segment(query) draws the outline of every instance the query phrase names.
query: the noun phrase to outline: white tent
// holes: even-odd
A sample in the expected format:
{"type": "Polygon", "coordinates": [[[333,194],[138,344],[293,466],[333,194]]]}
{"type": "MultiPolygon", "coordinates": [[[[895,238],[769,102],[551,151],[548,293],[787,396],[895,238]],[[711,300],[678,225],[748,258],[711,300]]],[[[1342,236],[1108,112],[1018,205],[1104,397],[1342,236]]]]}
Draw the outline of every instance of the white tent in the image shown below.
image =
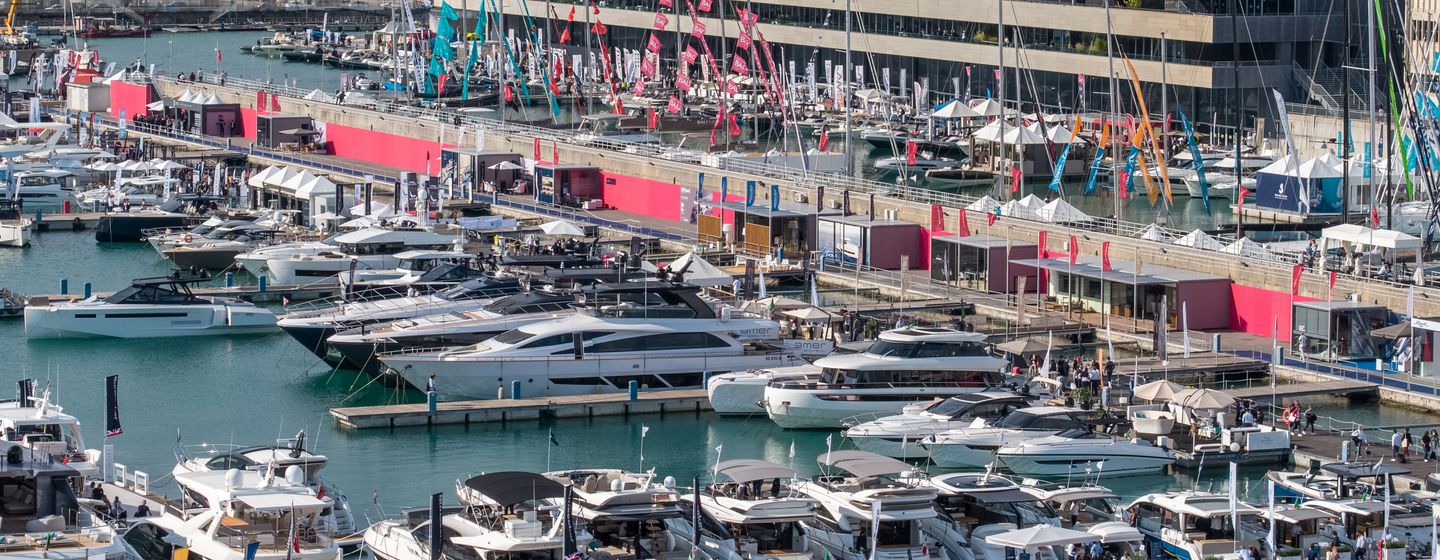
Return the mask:
{"type": "Polygon", "coordinates": [[[973,105],[972,109],[977,113],[984,116],[999,116],[1004,112],[1002,106],[997,102],[992,99],[987,98],[973,105]]]}
{"type": "Polygon", "coordinates": [[[298,193],[302,187],[317,177],[309,171],[303,169],[299,172],[286,178],[279,186],[288,189],[294,193],[298,193]]]}
{"type": "Polygon", "coordinates": [[[1279,175],[1294,176],[1300,164],[1299,159],[1292,154],[1287,154],[1256,172],[1274,175],[1279,175]]]}
{"type": "Polygon", "coordinates": [[[1091,221],[1092,219],[1089,215],[1079,210],[1062,199],[1057,198],[1035,211],[1040,220],[1052,223],[1058,223],[1071,224],[1091,221]]]}
{"type": "Polygon", "coordinates": [[[709,263],[694,253],[690,252],[667,265],[673,273],[685,268],[684,281],[689,284],[699,286],[731,286],[734,278],[729,274],[709,263]]]}
{"type": "Polygon", "coordinates": [[[1273,259],[1274,255],[1270,252],[1262,245],[1248,238],[1242,238],[1237,241],[1225,247],[1220,252],[1230,254],[1261,259],[1273,259]]]}
{"type": "MultiPolygon", "coordinates": [[[[975,140],[979,140],[991,142],[999,142],[1001,135],[1001,120],[995,120],[975,131],[972,136],[975,140]]],[[[1013,128],[1013,125],[1006,123],[1006,129],[1013,128]]]]}
{"type": "Polygon", "coordinates": [[[176,101],[181,102],[191,102],[195,98],[197,94],[187,88],[180,96],[176,98],[176,101]]]}
{"type": "Polygon", "coordinates": [[[1174,239],[1157,225],[1152,223],[1140,231],[1135,237],[1142,239],[1169,243],[1174,239]]]}
{"type": "Polygon", "coordinates": [[[1196,229],[1185,236],[1173,242],[1173,244],[1185,246],[1199,249],[1212,250],[1218,251],[1224,249],[1224,245],[1199,229],[1196,229]]]}
{"type": "Polygon", "coordinates": [[[183,164],[169,160],[164,160],[157,158],[150,161],[155,170],[165,171],[172,170],[187,169],[188,167],[183,164]]]}
{"type": "Polygon", "coordinates": [[[272,174],[278,171],[278,167],[272,165],[253,175],[248,179],[247,184],[253,188],[259,188],[263,186],[267,178],[272,174]]]}
{"type": "Polygon", "coordinates": [[[1373,231],[1372,239],[1368,244],[1373,246],[1391,249],[1418,249],[1421,245],[1421,240],[1417,237],[1402,232],[1385,229],[1377,229],[1373,231]]]}
{"type": "Polygon", "coordinates": [[[156,101],[146,105],[146,109],[149,111],[159,111],[164,109],[164,101],[156,101]]]}
{"type": "MultiPolygon", "coordinates": [[[[394,215],[393,208],[389,205],[372,201],[370,216],[380,218],[382,218],[394,215]]],[[[354,216],[362,216],[365,212],[365,206],[363,203],[351,207],[348,211],[349,215],[354,216]]]]}
{"type": "Polygon", "coordinates": [[[1028,552],[1037,552],[1042,549],[1052,547],[1087,542],[1096,538],[1088,533],[1054,526],[1046,524],[1039,524],[1025,528],[988,536],[982,538],[990,545],[1012,548],[1028,552]]]}
{"type": "Polygon", "coordinates": [[[267,177],[264,182],[264,186],[278,187],[282,186],[297,174],[291,167],[283,167],[278,169],[267,177]]]}
{"type": "Polygon", "coordinates": [[[958,100],[953,100],[935,109],[931,116],[940,119],[963,118],[971,118],[983,116],[981,114],[958,100]]]}
{"type": "Polygon", "coordinates": [[[328,179],[322,176],[313,176],[294,191],[296,197],[310,199],[324,197],[333,198],[335,194],[336,185],[328,179]]]}
{"type": "Polygon", "coordinates": [[[304,100],[321,102],[324,103],[337,103],[337,98],[317,88],[306,94],[303,98],[304,100]]]}
{"type": "Polygon", "coordinates": [[[1370,241],[1372,230],[1364,226],[1353,224],[1343,224],[1324,228],[1322,231],[1322,245],[1329,248],[1329,241],[1336,241],[1360,245],[1366,244],[1370,241]]]}
{"type": "Polygon", "coordinates": [[[1012,145],[1037,145],[1046,143],[1046,139],[1038,130],[1038,124],[1032,127],[1016,127],[1007,129],[1004,136],[1005,143],[1012,145]]]}
{"type": "Polygon", "coordinates": [[[1314,179],[1337,178],[1342,177],[1341,165],[1338,159],[1331,154],[1327,152],[1319,156],[1301,163],[1298,169],[1298,177],[1306,179],[1314,179]]]}
{"type": "Polygon", "coordinates": [[[993,213],[996,209],[1001,207],[1001,204],[988,195],[985,195],[965,207],[967,210],[984,213],[993,213]]]}
{"type": "Polygon", "coordinates": [[[1053,143],[1059,144],[1074,143],[1083,143],[1086,141],[1064,126],[1059,124],[1049,126],[1045,132],[1045,136],[1053,143]]]}
{"type": "Polygon", "coordinates": [[[544,234],[555,236],[584,236],[584,230],[570,222],[563,220],[555,220],[555,221],[544,223],[538,227],[544,234]]]}
{"type": "Polygon", "coordinates": [[[1003,216],[1036,221],[1041,221],[1038,211],[1045,204],[1032,194],[1020,200],[1012,200],[1005,203],[1001,206],[1001,213],[1003,216]]]}

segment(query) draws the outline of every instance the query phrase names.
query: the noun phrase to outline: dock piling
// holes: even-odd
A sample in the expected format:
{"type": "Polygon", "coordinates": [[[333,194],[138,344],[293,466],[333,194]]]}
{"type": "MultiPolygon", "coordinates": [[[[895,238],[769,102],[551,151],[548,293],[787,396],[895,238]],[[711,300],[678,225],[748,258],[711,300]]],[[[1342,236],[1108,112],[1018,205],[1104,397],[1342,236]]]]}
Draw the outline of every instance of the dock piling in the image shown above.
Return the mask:
{"type": "Polygon", "coordinates": [[[83,285],[83,299],[89,299],[92,294],[92,282],[84,282],[83,285]]]}
{"type": "Polygon", "coordinates": [[[628,383],[628,395],[630,401],[634,401],[638,400],[638,381],[634,380],[630,380],[628,383]]]}
{"type": "Polygon", "coordinates": [[[513,380],[511,384],[511,400],[517,400],[522,398],[521,394],[522,392],[522,385],[520,380],[513,380]]]}
{"type": "Polygon", "coordinates": [[[427,391],[427,409],[429,414],[433,416],[436,413],[438,400],[438,395],[436,391],[427,391]]]}
{"type": "Polygon", "coordinates": [[[62,278],[60,281],[60,292],[59,290],[60,295],[68,295],[68,278],[62,278]]]}
{"type": "Polygon", "coordinates": [[[226,272],[225,277],[225,288],[232,288],[234,285],[234,271],[230,272],[226,272]]]}
{"type": "Polygon", "coordinates": [[[260,275],[258,278],[258,293],[265,293],[267,290],[267,277],[264,275],[260,275]]]}

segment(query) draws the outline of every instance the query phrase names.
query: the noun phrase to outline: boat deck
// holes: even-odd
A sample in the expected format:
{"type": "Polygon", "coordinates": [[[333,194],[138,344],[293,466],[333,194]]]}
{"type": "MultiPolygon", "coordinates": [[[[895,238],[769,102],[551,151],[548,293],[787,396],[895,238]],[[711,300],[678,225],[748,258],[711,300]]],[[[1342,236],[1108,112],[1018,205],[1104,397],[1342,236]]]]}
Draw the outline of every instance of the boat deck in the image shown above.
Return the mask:
{"type": "Polygon", "coordinates": [[[688,412],[697,414],[711,409],[706,390],[665,390],[638,393],[634,401],[625,393],[509,399],[497,399],[437,402],[433,414],[426,403],[333,408],[329,411],[340,427],[355,429],[502,422],[548,418],[572,418],[608,415],[659,414],[688,412]]]}

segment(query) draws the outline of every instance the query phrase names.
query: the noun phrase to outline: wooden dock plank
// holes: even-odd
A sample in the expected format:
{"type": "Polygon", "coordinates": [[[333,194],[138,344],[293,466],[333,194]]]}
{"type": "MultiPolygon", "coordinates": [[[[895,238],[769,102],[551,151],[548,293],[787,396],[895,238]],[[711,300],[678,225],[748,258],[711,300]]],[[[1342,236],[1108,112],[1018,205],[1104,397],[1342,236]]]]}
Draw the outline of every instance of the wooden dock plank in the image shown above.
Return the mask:
{"type": "Polygon", "coordinates": [[[642,391],[634,401],[625,393],[541,397],[514,399],[494,399],[438,402],[434,414],[430,413],[426,403],[331,408],[331,415],[341,427],[354,429],[518,421],[550,417],[557,418],[660,413],[710,410],[707,392],[703,390],[642,391]]]}
{"type": "Polygon", "coordinates": [[[1378,386],[1372,383],[1356,380],[1335,380],[1294,384],[1277,385],[1273,389],[1269,386],[1261,386],[1223,390],[1237,399],[1264,400],[1277,399],[1295,398],[1309,396],[1358,393],[1363,392],[1378,392],[1378,386]]]}

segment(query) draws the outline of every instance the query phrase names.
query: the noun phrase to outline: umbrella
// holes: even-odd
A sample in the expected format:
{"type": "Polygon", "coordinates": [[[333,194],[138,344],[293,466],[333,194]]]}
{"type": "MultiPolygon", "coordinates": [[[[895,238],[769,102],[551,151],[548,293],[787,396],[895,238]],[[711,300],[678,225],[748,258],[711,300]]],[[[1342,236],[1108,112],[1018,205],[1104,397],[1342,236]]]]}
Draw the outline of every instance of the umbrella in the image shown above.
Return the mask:
{"type": "Polygon", "coordinates": [[[811,322],[832,321],[839,320],[838,317],[816,307],[807,307],[807,308],[791,310],[783,313],[785,316],[804,321],[811,322]]]}
{"type": "Polygon", "coordinates": [[[1185,389],[1182,385],[1166,380],[1158,380],[1137,386],[1131,394],[1136,398],[1152,401],[1160,401],[1172,399],[1176,393],[1185,389]]]}
{"type": "Polygon", "coordinates": [[[1002,343],[995,346],[996,349],[1012,354],[1019,355],[1043,352],[1050,346],[1042,342],[1029,339],[1022,339],[1020,340],[1014,340],[1002,343]]]}
{"type": "Polygon", "coordinates": [[[954,100],[934,110],[932,114],[934,118],[944,119],[955,118],[970,118],[982,116],[978,112],[957,100],[954,100]]]}
{"type": "Polygon", "coordinates": [[[584,232],[581,228],[570,222],[563,220],[557,220],[540,225],[539,229],[547,235],[558,236],[585,236],[584,232]]]}
{"type": "Polygon", "coordinates": [[[1375,337],[1395,339],[1410,338],[1412,326],[1408,320],[1403,322],[1378,329],[1372,330],[1370,334],[1375,337]]]}
{"type": "Polygon", "coordinates": [[[486,169],[495,170],[517,170],[524,169],[524,167],[508,160],[506,160],[490,166],[486,169]]]}
{"type": "Polygon", "coordinates": [[[1226,393],[1212,389],[1195,389],[1191,388],[1176,392],[1171,400],[1177,404],[1190,408],[1204,410],[1217,410],[1224,409],[1232,405],[1235,401],[1234,397],[1226,393]]]}
{"type": "Polygon", "coordinates": [[[1008,547],[1031,552],[1035,552],[1043,548],[1054,546],[1061,546],[1094,540],[1095,536],[1088,533],[1054,526],[1046,524],[1040,524],[1025,528],[989,536],[983,537],[986,542],[992,545],[1008,547]]]}
{"type": "Polygon", "coordinates": [[[168,170],[187,169],[187,166],[173,161],[157,159],[151,161],[152,168],[155,170],[161,170],[163,171],[168,170]]]}

